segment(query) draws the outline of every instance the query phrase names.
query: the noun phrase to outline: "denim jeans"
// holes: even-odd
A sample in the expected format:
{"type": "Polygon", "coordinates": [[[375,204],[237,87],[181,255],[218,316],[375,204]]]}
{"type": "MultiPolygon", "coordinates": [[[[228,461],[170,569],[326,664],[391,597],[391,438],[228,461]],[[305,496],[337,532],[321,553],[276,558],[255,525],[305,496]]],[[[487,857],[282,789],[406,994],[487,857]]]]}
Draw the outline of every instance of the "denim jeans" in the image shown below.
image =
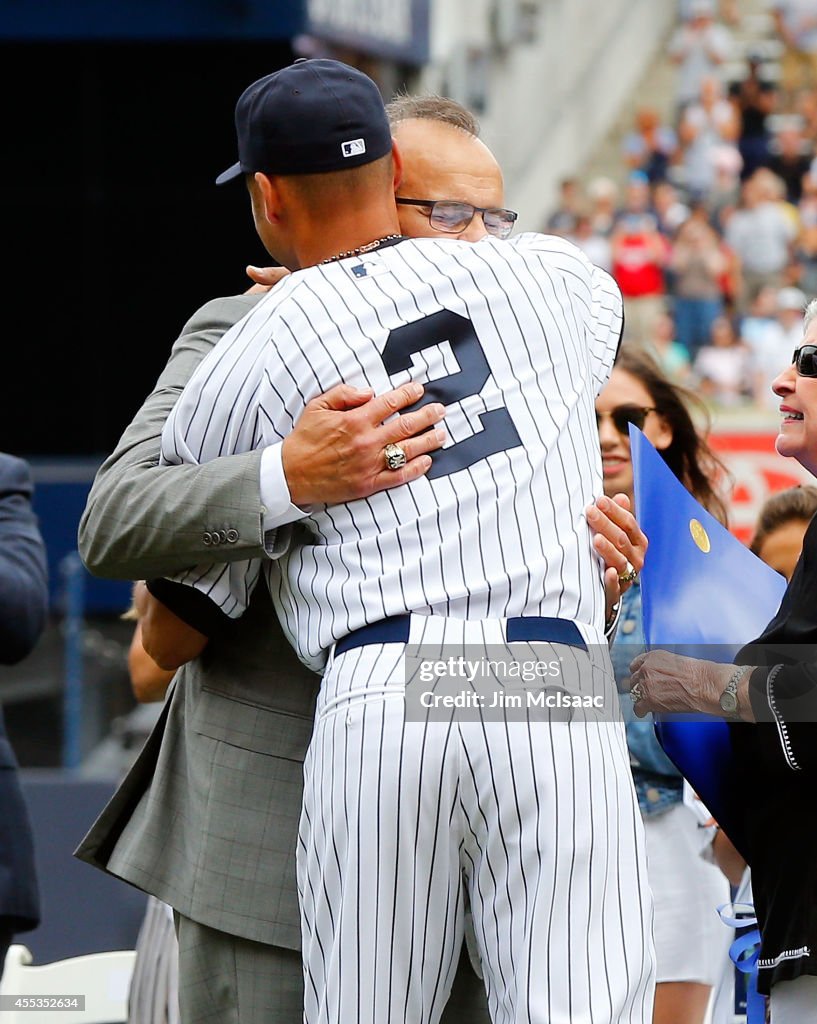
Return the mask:
{"type": "Polygon", "coordinates": [[[623,595],[620,620],[611,651],[611,657],[618,686],[621,691],[620,704],[625,727],[633,777],[640,809],[645,816],[654,815],[668,810],[683,799],[683,778],[661,747],[655,734],[652,715],[640,720],[635,717],[629,691],[629,664],[645,647],[641,606],[640,588],[637,582],[623,595]]]}

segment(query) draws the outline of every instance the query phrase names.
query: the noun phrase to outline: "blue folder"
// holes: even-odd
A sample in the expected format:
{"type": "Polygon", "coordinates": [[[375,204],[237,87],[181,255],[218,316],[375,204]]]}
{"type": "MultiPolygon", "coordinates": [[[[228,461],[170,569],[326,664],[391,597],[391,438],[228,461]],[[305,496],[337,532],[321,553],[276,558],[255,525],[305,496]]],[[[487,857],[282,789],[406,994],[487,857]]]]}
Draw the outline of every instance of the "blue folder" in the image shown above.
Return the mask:
{"type": "MultiPolygon", "coordinates": [[[[776,614],[787,584],[783,577],[760,560],[689,494],[642,432],[631,425],[630,432],[637,520],[650,541],[640,578],[645,639],[648,649],[665,648],[678,653],[714,661],[731,662],[742,646],[756,638],[776,614]]],[[[654,725],[662,747],[745,858],[747,845],[744,835],[743,785],[733,760],[729,727],[724,719],[698,715],[691,719],[664,717],[654,725]]]]}

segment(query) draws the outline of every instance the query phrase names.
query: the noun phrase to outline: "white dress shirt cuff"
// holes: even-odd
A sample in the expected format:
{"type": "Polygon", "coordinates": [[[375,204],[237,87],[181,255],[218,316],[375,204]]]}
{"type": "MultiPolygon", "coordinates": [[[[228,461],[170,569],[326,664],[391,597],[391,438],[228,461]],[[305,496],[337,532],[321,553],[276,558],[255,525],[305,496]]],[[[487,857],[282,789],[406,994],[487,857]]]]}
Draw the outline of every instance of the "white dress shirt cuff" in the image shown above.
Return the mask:
{"type": "Polygon", "coordinates": [[[260,465],[260,495],[262,507],[262,528],[264,533],[266,550],[272,557],[281,553],[275,541],[275,534],[279,528],[300,520],[309,514],[309,509],[305,510],[292,503],[282,463],[282,442],[267,446],[262,453],[260,465]]]}

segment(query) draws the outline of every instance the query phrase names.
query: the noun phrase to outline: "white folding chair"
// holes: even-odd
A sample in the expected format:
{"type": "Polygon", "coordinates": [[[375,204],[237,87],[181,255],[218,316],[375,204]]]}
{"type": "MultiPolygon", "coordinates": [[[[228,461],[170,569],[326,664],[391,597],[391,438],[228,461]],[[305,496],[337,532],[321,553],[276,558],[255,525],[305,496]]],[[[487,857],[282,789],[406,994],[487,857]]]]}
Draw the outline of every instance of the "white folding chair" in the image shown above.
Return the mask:
{"type": "Polygon", "coordinates": [[[3,1024],[117,1024],[126,1024],[128,993],[136,955],[134,950],[102,952],[75,957],[41,965],[32,964],[32,956],[26,945],[16,944],[9,947],[0,988],[0,995],[4,996],[0,1018],[3,1024]],[[84,1009],[72,1008],[49,1009],[45,1008],[25,1009],[7,1005],[9,996],[44,1000],[56,996],[84,996],[84,1009]]]}

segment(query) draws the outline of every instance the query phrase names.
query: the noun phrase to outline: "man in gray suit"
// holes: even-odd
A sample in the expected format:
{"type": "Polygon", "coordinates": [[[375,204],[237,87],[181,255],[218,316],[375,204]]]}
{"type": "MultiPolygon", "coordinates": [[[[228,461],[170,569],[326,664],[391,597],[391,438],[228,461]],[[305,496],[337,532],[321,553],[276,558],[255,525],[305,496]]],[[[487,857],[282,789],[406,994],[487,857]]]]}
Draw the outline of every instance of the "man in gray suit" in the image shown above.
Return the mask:
{"type": "MultiPolygon", "coordinates": [[[[78,850],[78,855],[172,904],[178,915],[182,1017],[183,1021],[301,1022],[303,1006],[299,919],[295,881],[295,848],[302,789],[302,762],[309,741],[319,680],[298,662],[278,627],[268,595],[261,586],[228,641],[214,637],[201,658],[181,668],[161,719],[128,777],[78,850]]],[[[256,557],[264,552],[259,452],[227,457],[198,467],[157,467],[161,427],[193,368],[219,337],[254,305],[258,296],[246,295],[209,302],[187,324],[156,387],[97,476],[80,526],[80,551],[95,574],[128,578],[167,575],[193,563],[256,557]]],[[[335,388],[297,422],[297,503],[338,501],[396,483],[394,471],[382,472],[383,420],[393,407],[415,401],[414,395],[385,396],[348,411],[363,398],[335,388]]],[[[488,1021],[482,984],[463,966],[444,1020],[488,1021]]],[[[485,155],[466,125],[451,126],[451,142],[469,162],[485,155]]],[[[411,471],[420,473],[425,440],[409,450],[411,471]]],[[[403,416],[400,426],[422,431],[428,423],[403,416]]],[[[502,205],[501,176],[497,167],[492,185],[499,195],[490,205],[502,205]]],[[[469,202],[457,181],[445,197],[469,202]]],[[[400,139],[406,163],[413,161],[408,138],[400,139]]],[[[285,475],[293,501],[296,497],[288,469],[285,475]]]]}

